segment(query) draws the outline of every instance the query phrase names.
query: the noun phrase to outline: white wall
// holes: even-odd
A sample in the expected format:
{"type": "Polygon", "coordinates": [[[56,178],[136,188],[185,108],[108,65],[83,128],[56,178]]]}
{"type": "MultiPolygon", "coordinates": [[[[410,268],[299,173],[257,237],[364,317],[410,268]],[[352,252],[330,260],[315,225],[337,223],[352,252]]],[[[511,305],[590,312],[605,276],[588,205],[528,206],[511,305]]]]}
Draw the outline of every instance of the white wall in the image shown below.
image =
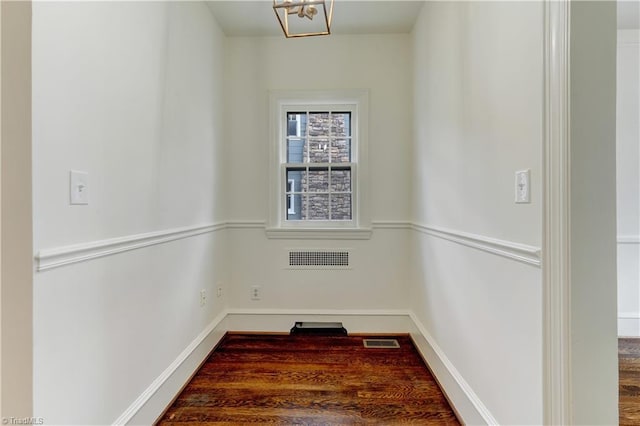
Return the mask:
{"type": "MultiPolygon", "coordinates": [[[[222,110],[224,37],[204,3],[92,2],[53,3],[40,1],[33,6],[33,71],[34,251],[42,253],[76,244],[106,243],[107,249],[119,246],[111,239],[123,237],[142,242],[138,235],[156,231],[161,236],[172,229],[210,224],[224,220],[222,110]],[[69,170],[73,169],[89,172],[90,205],[69,206],[69,170]]],[[[110,424],[122,415],[222,311],[224,298],[215,298],[215,285],[228,283],[224,230],[163,243],[139,248],[35,273],[34,291],[34,414],[53,424],[110,424]],[[200,288],[208,291],[207,305],[200,307],[200,288]]]]}
{"type": "Polygon", "coordinates": [[[411,120],[410,37],[406,35],[379,35],[341,36],[287,40],[281,37],[267,38],[229,38],[227,60],[227,101],[228,105],[227,128],[229,177],[233,187],[229,197],[229,217],[238,222],[230,232],[233,285],[229,302],[233,309],[325,309],[406,309],[408,304],[406,284],[408,279],[407,229],[381,229],[381,222],[396,221],[406,222],[409,215],[409,151],[411,135],[411,120]],[[268,91],[280,89],[294,90],[349,89],[370,89],[369,122],[369,212],[375,228],[371,239],[362,241],[299,241],[267,239],[263,225],[268,216],[269,150],[268,91]],[[353,269],[346,271],[292,271],[283,269],[284,249],[293,247],[312,248],[353,248],[353,269]],[[262,301],[250,301],[251,285],[263,286],[262,301]]]}
{"type": "MultiPolygon", "coordinates": [[[[542,313],[541,272],[540,267],[477,249],[490,249],[492,241],[509,250],[520,245],[539,247],[541,243],[541,184],[543,80],[543,3],[483,2],[426,2],[413,31],[414,83],[413,210],[413,220],[423,232],[414,231],[411,248],[413,271],[410,298],[411,308],[442,353],[486,409],[483,422],[493,419],[499,424],[542,424],[542,313]],[[514,204],[514,171],[531,169],[531,204],[514,204]],[[431,229],[444,229],[455,242],[432,235],[431,229]],[[473,244],[459,244],[460,240],[473,244]]],[[[463,420],[473,424],[480,421],[470,413],[462,412],[463,420]]]]}
{"type": "Polygon", "coordinates": [[[618,30],[617,64],[617,125],[616,129],[617,209],[618,259],[618,335],[640,337],[640,134],[638,117],[640,117],[640,89],[638,75],[640,75],[640,30],[618,30]]]}

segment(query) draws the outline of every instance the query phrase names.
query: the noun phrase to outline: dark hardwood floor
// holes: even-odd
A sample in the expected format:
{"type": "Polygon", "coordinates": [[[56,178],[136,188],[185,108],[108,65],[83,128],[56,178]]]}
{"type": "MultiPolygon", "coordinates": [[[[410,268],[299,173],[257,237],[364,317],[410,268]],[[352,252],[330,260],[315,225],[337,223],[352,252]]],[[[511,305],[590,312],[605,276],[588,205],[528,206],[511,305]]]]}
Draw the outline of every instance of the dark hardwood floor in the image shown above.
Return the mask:
{"type": "Polygon", "coordinates": [[[159,421],[160,426],[198,423],[238,425],[247,424],[317,425],[364,424],[417,424],[460,425],[453,411],[408,336],[394,336],[400,343],[400,349],[368,349],[363,347],[362,337],[324,337],[228,334],[159,421]]]}
{"type": "Polygon", "coordinates": [[[640,425],[640,338],[621,338],[618,340],[619,356],[619,425],[640,425]]]}

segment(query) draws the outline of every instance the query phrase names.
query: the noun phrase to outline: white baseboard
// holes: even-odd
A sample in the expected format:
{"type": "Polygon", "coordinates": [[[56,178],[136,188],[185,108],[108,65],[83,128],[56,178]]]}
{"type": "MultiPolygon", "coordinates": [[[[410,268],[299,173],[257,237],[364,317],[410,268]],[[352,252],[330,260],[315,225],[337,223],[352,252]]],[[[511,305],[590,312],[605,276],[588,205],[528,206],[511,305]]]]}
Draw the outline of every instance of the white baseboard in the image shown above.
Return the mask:
{"type": "Polygon", "coordinates": [[[618,314],[618,336],[623,337],[640,337],[640,313],[636,312],[622,312],[618,314]]]}
{"type": "Polygon", "coordinates": [[[349,333],[409,333],[414,341],[418,350],[436,378],[463,424],[478,424],[495,425],[497,422],[417,318],[410,310],[269,310],[231,309],[221,313],[131,405],[113,424],[124,425],[152,424],[167,407],[227,331],[257,332],[289,332],[296,321],[318,321],[341,322],[349,333]]]}
{"type": "Polygon", "coordinates": [[[411,312],[410,316],[413,327],[410,333],[418,350],[434,375],[461,422],[468,425],[499,425],[488,409],[482,402],[435,341],[415,315],[411,312]]]}
{"type": "Polygon", "coordinates": [[[228,331],[271,332],[289,332],[296,321],[311,321],[342,322],[349,333],[408,333],[410,319],[408,311],[398,310],[352,310],[348,311],[338,310],[263,310],[229,309],[227,319],[228,331]]]}
{"type": "Polygon", "coordinates": [[[162,373],[128,408],[119,418],[114,421],[113,425],[148,425],[153,424],[205,359],[210,352],[218,343],[226,333],[227,328],[225,324],[226,318],[226,312],[222,312],[209,324],[162,373]]]}

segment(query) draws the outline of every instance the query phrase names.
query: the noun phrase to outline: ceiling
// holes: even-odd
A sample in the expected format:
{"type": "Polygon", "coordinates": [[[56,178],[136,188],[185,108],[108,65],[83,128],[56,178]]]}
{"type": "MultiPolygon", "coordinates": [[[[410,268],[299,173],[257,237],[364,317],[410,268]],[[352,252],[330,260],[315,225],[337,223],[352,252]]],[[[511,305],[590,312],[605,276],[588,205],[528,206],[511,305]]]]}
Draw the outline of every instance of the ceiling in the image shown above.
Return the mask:
{"type": "MultiPolygon", "coordinates": [[[[410,33],[423,3],[422,1],[372,1],[350,0],[335,0],[333,19],[331,29],[333,34],[410,33]]],[[[235,0],[233,1],[208,1],[207,3],[225,34],[229,36],[278,36],[283,34],[272,7],[272,0],[235,0]]]]}
{"type": "MultiPolygon", "coordinates": [[[[362,0],[335,0],[332,27],[332,34],[410,33],[413,28],[415,21],[424,2],[415,0],[376,0],[372,1],[362,0]]],[[[272,7],[272,0],[211,0],[206,2],[212,11],[222,29],[227,36],[278,36],[282,34],[272,7]]],[[[640,0],[618,0],[618,29],[640,29],[640,0]]]]}

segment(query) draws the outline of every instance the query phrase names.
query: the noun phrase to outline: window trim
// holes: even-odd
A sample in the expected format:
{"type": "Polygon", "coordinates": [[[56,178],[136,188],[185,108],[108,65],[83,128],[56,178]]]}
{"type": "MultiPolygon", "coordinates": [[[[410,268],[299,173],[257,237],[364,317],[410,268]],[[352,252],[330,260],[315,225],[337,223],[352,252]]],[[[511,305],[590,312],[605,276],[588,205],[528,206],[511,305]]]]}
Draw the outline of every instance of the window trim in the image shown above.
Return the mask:
{"type": "Polygon", "coordinates": [[[368,204],[368,89],[354,89],[352,90],[317,91],[273,91],[269,92],[270,128],[270,163],[269,218],[267,232],[268,238],[345,239],[370,239],[371,227],[368,204]],[[285,221],[287,207],[283,202],[286,191],[287,180],[286,173],[286,152],[283,131],[287,126],[286,110],[316,108],[320,110],[328,108],[335,110],[346,109],[352,112],[352,136],[356,143],[352,145],[352,220],[338,221],[285,221]]]}

